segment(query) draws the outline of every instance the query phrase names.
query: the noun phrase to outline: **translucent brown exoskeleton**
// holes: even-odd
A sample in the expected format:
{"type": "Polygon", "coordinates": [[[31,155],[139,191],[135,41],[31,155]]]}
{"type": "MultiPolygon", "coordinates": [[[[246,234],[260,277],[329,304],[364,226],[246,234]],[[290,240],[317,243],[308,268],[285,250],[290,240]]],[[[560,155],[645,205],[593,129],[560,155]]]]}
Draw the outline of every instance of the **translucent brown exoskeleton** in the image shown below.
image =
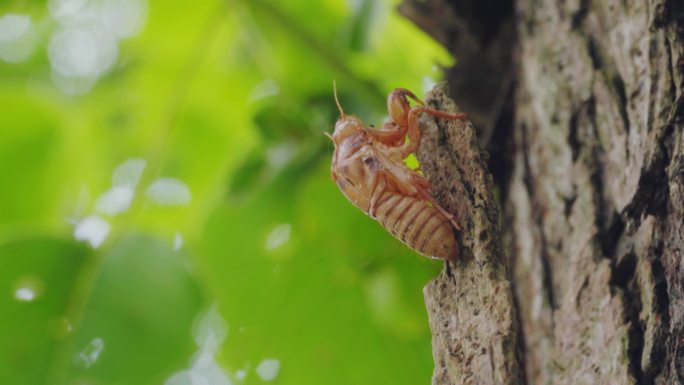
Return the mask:
{"type": "Polygon", "coordinates": [[[394,236],[419,253],[429,257],[454,260],[457,254],[457,245],[454,232],[458,225],[453,216],[442,208],[428,192],[430,184],[425,177],[405,165],[404,160],[418,149],[420,138],[418,118],[422,112],[446,119],[464,119],[466,114],[450,114],[428,107],[409,90],[402,88],[397,88],[389,94],[388,103],[389,119],[379,128],[368,127],[359,117],[345,114],[339,102],[335,88],[335,100],[341,116],[337,121],[331,138],[335,147],[331,170],[333,179],[347,199],[378,222],[394,236]],[[409,99],[415,101],[419,106],[410,106],[409,99]]]}

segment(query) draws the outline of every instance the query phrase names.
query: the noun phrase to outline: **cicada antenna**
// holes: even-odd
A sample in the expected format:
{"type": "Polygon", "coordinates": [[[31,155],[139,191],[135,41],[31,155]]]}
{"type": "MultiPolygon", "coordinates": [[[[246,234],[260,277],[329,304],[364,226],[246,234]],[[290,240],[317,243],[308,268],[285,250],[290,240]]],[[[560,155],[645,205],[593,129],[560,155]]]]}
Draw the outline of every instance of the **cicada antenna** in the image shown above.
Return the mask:
{"type": "Polygon", "coordinates": [[[345,115],[338,98],[336,86],[336,82],[337,81],[333,80],[333,84],[334,96],[336,104],[340,112],[341,116],[343,116],[345,115]]]}

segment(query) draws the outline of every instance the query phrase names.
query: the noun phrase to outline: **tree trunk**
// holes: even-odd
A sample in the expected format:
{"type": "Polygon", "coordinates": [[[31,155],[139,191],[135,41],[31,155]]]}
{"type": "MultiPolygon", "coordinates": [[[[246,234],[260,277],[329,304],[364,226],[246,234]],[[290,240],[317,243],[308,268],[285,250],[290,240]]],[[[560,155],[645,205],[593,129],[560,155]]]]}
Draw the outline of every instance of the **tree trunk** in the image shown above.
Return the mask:
{"type": "MultiPolygon", "coordinates": [[[[448,263],[443,273],[424,288],[424,292],[433,334],[433,349],[436,366],[433,378],[435,383],[478,384],[519,384],[522,374],[517,353],[518,328],[508,265],[503,252],[499,227],[499,214],[493,193],[493,183],[486,166],[486,156],[480,150],[475,130],[470,122],[459,120],[436,120],[425,113],[421,119],[421,141],[417,154],[422,170],[432,181],[431,189],[443,208],[455,214],[460,228],[457,239],[459,247],[456,263],[448,263]]],[[[460,112],[453,101],[448,98],[446,82],[436,86],[426,97],[426,101],[431,107],[454,114],[460,112]]]]}
{"type": "MultiPolygon", "coordinates": [[[[489,136],[490,165],[501,193],[504,216],[503,237],[509,268],[503,276],[485,275],[479,280],[454,282],[460,288],[448,291],[433,290],[450,268],[426,288],[436,362],[434,384],[487,383],[572,384],[684,384],[684,212],[684,3],[680,0],[518,0],[513,8],[493,0],[479,2],[434,0],[417,2],[406,0],[400,10],[447,46],[460,61],[449,73],[455,100],[466,110],[473,108],[481,139],[489,136]],[[495,341],[489,328],[451,327],[452,335],[433,321],[437,319],[468,323],[462,309],[488,309],[492,300],[511,309],[498,308],[489,318],[509,334],[496,334],[505,340],[503,357],[509,370],[497,371],[500,359],[489,359],[495,365],[487,369],[454,353],[449,346],[472,346],[472,340],[495,341]],[[508,375],[504,379],[488,376],[492,371],[508,375]],[[501,287],[494,295],[488,288],[494,282],[501,287]],[[509,280],[513,299],[506,300],[509,280]],[[512,316],[506,323],[497,314],[512,316]]],[[[443,201],[461,199],[461,191],[442,191],[435,177],[454,168],[448,164],[439,164],[427,171],[443,201]]],[[[481,230],[477,226],[463,228],[462,247],[475,252],[472,259],[465,259],[452,269],[473,269],[480,257],[465,241],[481,230]]],[[[435,145],[448,151],[456,151],[450,141],[438,140],[435,145]]],[[[463,174],[449,174],[462,182],[463,174]]]]}

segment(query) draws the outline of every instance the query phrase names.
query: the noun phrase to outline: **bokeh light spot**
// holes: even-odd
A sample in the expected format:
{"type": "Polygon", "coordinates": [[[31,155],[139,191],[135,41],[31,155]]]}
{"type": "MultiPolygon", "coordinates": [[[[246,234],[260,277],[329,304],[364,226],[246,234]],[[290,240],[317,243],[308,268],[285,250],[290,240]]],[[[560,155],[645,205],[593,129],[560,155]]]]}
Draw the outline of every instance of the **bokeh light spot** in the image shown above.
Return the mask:
{"type": "Polygon", "coordinates": [[[91,22],[67,26],[62,28],[53,34],[48,46],[48,56],[53,69],[63,76],[79,78],[98,76],[112,67],[118,55],[118,49],[117,42],[105,27],[93,20],[91,22]]]}
{"type": "Polygon", "coordinates": [[[153,183],[146,191],[148,197],[154,202],[160,205],[165,206],[185,205],[190,202],[192,197],[189,189],[186,184],[179,180],[172,178],[160,178],[153,183]]]}
{"type": "Polygon", "coordinates": [[[101,338],[97,337],[88,343],[81,351],[77,352],[74,358],[74,364],[84,368],[88,368],[95,364],[104,348],[104,342],[101,338]]]}
{"type": "Polygon", "coordinates": [[[41,295],[43,291],[43,283],[41,279],[37,277],[33,276],[25,276],[18,278],[14,286],[14,296],[16,300],[23,302],[29,302],[33,301],[41,295]]]}
{"type": "Polygon", "coordinates": [[[145,159],[135,158],[130,158],[125,161],[116,167],[115,171],[113,172],[112,181],[113,186],[127,186],[133,189],[135,189],[142,175],[147,163],[145,159]]]}
{"type": "Polygon", "coordinates": [[[12,63],[18,63],[24,61],[30,57],[34,50],[36,43],[36,36],[34,24],[29,16],[16,14],[6,14],[0,18],[0,60],[12,63]]]}
{"type": "Polygon", "coordinates": [[[83,219],[76,224],[74,231],[74,236],[76,240],[82,241],[86,241],[94,248],[98,248],[106,239],[109,233],[111,226],[107,221],[96,215],[92,215],[83,219]]]}
{"type": "Polygon", "coordinates": [[[134,190],[127,186],[118,186],[112,188],[101,194],[96,203],[96,209],[102,213],[111,216],[124,212],[130,207],[134,194],[134,190]]]}
{"type": "Polygon", "coordinates": [[[277,376],[279,372],[280,368],[280,361],[276,359],[265,359],[257,366],[256,371],[257,375],[264,381],[269,381],[274,380],[277,376]]]}
{"type": "Polygon", "coordinates": [[[277,249],[289,241],[291,232],[291,225],[286,223],[276,226],[268,235],[266,241],[266,250],[272,250],[277,249]]]}

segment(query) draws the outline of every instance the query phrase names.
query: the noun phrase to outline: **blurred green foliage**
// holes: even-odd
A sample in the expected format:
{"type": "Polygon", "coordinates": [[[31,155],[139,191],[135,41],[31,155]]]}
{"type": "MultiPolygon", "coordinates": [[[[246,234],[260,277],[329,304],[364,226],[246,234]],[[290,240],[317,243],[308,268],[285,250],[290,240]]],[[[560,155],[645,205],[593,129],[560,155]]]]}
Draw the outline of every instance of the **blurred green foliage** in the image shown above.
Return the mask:
{"type": "MultiPolygon", "coordinates": [[[[14,0],[0,4],[0,14],[30,15],[36,26],[37,44],[34,53],[23,63],[0,62],[0,355],[0,384],[163,384],[174,374],[193,365],[199,348],[193,338],[198,315],[214,303],[228,326],[228,335],[215,353],[216,362],[232,383],[263,384],[254,370],[264,358],[279,359],[280,368],[274,384],[412,384],[428,382],[433,366],[421,288],[441,265],[412,253],[344,199],[328,177],[332,145],[323,133],[331,130],[338,113],[332,99],[332,80],[336,79],[343,107],[369,122],[380,123],[385,113],[385,95],[397,85],[422,93],[425,80],[439,76],[434,63],[449,64],[446,53],[393,10],[393,1],[356,1],[284,2],[266,0],[207,2],[157,1],[148,4],[147,24],[139,35],[120,41],[117,61],[86,94],[69,96],[55,86],[46,47],[57,26],[45,2],[14,0]],[[112,171],[130,157],[148,161],[129,210],[117,215],[97,214],[98,197],[112,186],[112,171]],[[160,176],[184,181],[193,196],[188,205],[156,206],[144,192],[160,176]],[[78,222],[95,213],[112,225],[104,243],[97,248],[73,238],[78,222]]],[[[196,382],[169,380],[174,385],[196,382]]]]}

